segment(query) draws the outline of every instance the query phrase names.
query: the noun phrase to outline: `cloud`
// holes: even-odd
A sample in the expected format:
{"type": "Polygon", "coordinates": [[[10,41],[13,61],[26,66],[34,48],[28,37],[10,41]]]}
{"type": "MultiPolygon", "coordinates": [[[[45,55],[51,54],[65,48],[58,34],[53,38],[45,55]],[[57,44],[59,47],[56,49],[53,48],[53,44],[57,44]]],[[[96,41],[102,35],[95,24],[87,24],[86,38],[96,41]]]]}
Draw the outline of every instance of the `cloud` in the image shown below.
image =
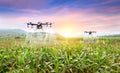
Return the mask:
{"type": "Polygon", "coordinates": [[[1,5],[0,6],[1,7],[8,8],[39,8],[45,6],[50,2],[51,2],[51,0],[47,1],[49,0],[28,0],[30,1],[26,0],[0,0],[1,5]],[[8,6],[9,6],[10,7],[8,7],[8,6]]]}
{"type": "Polygon", "coordinates": [[[10,9],[12,10],[7,12],[7,13],[10,12],[17,13],[15,14],[20,13],[25,13],[44,14],[44,13],[49,14],[54,14],[59,12],[62,13],[67,13],[65,14],[72,12],[70,11],[74,12],[76,11],[83,12],[93,14],[97,14],[95,13],[110,15],[108,14],[120,13],[120,5],[116,4],[116,6],[114,3],[120,2],[117,0],[99,0],[101,1],[97,0],[99,1],[94,0],[90,1],[83,1],[79,0],[75,1],[70,0],[70,3],[69,1],[65,2],[61,2],[60,0],[61,3],[58,5],[59,4],[54,5],[53,3],[58,2],[59,2],[59,1],[49,0],[28,0],[30,1],[24,0],[0,0],[0,8],[2,7],[5,9],[2,11],[6,11],[10,9]],[[113,3],[114,5],[110,5],[113,3]],[[86,6],[85,7],[85,8],[82,7],[86,6]],[[79,3],[81,4],[78,4],[79,3]],[[68,12],[69,11],[71,12],[68,12]]]}
{"type": "Polygon", "coordinates": [[[105,5],[113,3],[120,2],[119,0],[101,0],[98,2],[91,5],[94,6],[98,6],[105,5]]]}
{"type": "Polygon", "coordinates": [[[71,29],[72,31],[72,33],[78,33],[82,32],[86,30],[94,30],[99,32],[103,32],[110,31],[108,32],[115,31],[120,31],[119,26],[120,28],[120,20],[119,22],[120,18],[120,14],[115,15],[111,16],[107,16],[103,14],[102,15],[98,13],[99,14],[93,14],[89,13],[93,11],[89,10],[83,10],[79,9],[81,10],[75,9],[77,10],[73,9],[73,10],[68,8],[64,8],[60,10],[58,10],[60,8],[52,8],[47,11],[48,10],[44,10],[39,13],[39,11],[35,11],[29,10],[28,11],[32,13],[29,15],[20,15],[15,17],[14,15],[14,17],[10,16],[4,17],[4,21],[2,22],[7,22],[4,24],[10,25],[8,26],[14,27],[14,24],[16,27],[16,25],[21,28],[26,28],[26,23],[31,21],[32,22],[37,23],[39,21],[45,22],[48,21],[53,23],[53,27],[52,27],[56,32],[60,32],[64,29],[71,29]],[[58,12],[54,14],[50,14],[46,15],[47,12],[48,12],[52,11],[57,10],[57,11],[58,12]],[[34,14],[36,14],[37,12],[38,14],[34,16],[34,14]]]}

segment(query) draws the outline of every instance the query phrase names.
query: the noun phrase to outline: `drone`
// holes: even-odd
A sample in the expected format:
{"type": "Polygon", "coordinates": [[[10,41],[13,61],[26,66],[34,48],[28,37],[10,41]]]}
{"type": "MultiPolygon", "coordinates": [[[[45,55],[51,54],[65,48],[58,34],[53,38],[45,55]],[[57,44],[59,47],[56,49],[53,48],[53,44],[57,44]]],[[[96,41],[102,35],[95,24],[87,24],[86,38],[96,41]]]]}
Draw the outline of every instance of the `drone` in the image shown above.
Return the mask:
{"type": "Polygon", "coordinates": [[[28,29],[31,25],[31,28],[33,28],[33,26],[36,26],[37,29],[43,29],[43,27],[45,24],[47,28],[48,26],[51,27],[53,27],[51,25],[53,24],[49,22],[44,23],[40,22],[37,23],[37,24],[30,22],[28,23],[27,24],[28,29]]]}
{"type": "Polygon", "coordinates": [[[96,31],[84,31],[84,33],[89,33],[87,34],[92,35],[92,33],[96,33],[96,31]]]}

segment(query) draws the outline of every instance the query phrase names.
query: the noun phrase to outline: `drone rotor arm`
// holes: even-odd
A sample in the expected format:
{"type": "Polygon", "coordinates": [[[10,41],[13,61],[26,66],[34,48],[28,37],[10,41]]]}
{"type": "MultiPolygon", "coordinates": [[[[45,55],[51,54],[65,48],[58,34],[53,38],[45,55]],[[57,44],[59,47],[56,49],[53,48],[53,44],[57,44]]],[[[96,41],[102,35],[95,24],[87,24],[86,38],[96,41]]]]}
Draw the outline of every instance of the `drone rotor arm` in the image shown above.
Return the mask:
{"type": "Polygon", "coordinates": [[[90,33],[88,31],[84,31],[84,33],[90,33]]]}

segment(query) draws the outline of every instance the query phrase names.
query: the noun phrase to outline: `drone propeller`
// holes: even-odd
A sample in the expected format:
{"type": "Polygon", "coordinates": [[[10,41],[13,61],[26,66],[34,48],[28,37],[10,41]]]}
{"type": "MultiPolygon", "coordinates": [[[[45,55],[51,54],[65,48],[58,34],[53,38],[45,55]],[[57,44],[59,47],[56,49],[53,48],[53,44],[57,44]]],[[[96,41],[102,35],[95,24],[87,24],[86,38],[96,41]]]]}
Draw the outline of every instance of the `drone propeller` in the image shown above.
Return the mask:
{"type": "Polygon", "coordinates": [[[30,26],[32,23],[33,22],[29,22],[30,26]]]}
{"type": "Polygon", "coordinates": [[[27,23],[27,28],[29,28],[29,23],[27,23]]]}
{"type": "Polygon", "coordinates": [[[49,27],[52,27],[52,23],[48,24],[51,26],[49,27]]]}
{"type": "Polygon", "coordinates": [[[88,31],[84,31],[84,33],[88,33],[88,31]]]}
{"type": "Polygon", "coordinates": [[[30,22],[28,23],[27,24],[28,29],[29,27],[32,23],[30,22]]]}
{"type": "Polygon", "coordinates": [[[48,24],[48,22],[45,23],[48,24]]]}
{"type": "Polygon", "coordinates": [[[48,22],[45,23],[48,28],[48,22]]]}
{"type": "Polygon", "coordinates": [[[38,22],[38,25],[42,23],[40,22],[38,22]]]}
{"type": "Polygon", "coordinates": [[[96,33],[96,31],[91,31],[92,33],[96,33]]]}

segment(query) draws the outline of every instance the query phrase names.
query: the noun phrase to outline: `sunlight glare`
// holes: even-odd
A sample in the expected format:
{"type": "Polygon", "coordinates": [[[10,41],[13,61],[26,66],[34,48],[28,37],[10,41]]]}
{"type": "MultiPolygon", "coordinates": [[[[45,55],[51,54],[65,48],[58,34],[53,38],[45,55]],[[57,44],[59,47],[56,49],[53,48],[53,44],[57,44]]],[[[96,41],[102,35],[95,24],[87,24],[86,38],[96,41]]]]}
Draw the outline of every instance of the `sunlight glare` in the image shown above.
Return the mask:
{"type": "Polygon", "coordinates": [[[61,32],[61,35],[65,37],[72,37],[71,31],[69,30],[63,30],[65,31],[61,32]]]}

